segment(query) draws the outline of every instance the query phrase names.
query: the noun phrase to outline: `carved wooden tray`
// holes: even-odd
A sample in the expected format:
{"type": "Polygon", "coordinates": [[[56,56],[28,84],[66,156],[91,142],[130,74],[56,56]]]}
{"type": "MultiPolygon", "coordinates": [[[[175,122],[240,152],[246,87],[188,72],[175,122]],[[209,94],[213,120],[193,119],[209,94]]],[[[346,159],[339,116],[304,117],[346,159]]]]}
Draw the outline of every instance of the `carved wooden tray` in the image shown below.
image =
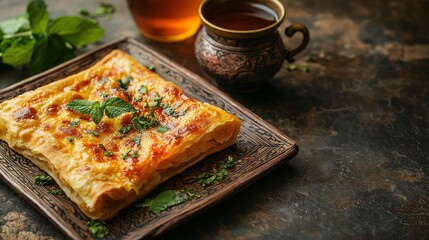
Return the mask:
{"type": "MultiPolygon", "coordinates": [[[[135,40],[126,38],[108,44],[45,72],[0,91],[0,102],[78,72],[89,67],[99,60],[113,49],[120,49],[128,53],[146,66],[155,65],[157,73],[167,80],[176,83],[189,97],[216,105],[239,117],[243,121],[242,129],[236,144],[221,152],[212,155],[158,187],[155,192],[165,189],[183,189],[187,187],[193,188],[201,197],[166,210],[158,214],[154,214],[145,208],[136,208],[131,206],[124,210],[114,219],[107,222],[110,232],[105,239],[123,239],[152,238],[157,236],[223,200],[233,193],[241,189],[279,165],[296,155],[298,151],[297,145],[289,138],[244,107],[197,75],[135,40]],[[218,162],[224,160],[230,154],[237,160],[237,164],[219,184],[203,188],[192,181],[192,177],[204,171],[209,170],[218,162]]],[[[27,159],[11,150],[5,142],[0,141],[0,178],[43,214],[66,235],[73,239],[90,239],[94,238],[89,232],[87,224],[88,218],[80,212],[77,206],[65,196],[51,195],[48,190],[58,187],[54,186],[49,187],[39,186],[34,183],[33,176],[42,171],[27,159]]]]}

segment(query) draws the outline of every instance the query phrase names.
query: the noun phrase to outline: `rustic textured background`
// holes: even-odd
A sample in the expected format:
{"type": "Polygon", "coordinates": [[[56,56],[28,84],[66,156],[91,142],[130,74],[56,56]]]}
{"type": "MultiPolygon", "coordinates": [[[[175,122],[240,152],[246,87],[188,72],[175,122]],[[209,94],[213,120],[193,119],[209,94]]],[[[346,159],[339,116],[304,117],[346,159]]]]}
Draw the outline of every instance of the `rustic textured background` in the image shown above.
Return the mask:
{"type": "MultiPolygon", "coordinates": [[[[296,140],[301,152],[288,163],[224,202],[166,234],[164,239],[309,239],[313,238],[334,239],[356,238],[369,239],[413,238],[418,239],[429,239],[429,29],[427,25],[429,0],[395,1],[370,0],[351,1],[327,0],[323,1],[301,0],[297,1],[284,1],[288,17],[283,27],[292,22],[304,23],[309,27],[312,39],[306,51],[298,57],[297,65],[308,64],[310,72],[306,73],[299,70],[288,72],[286,67],[260,91],[250,94],[228,94],[296,140]],[[304,57],[310,54],[318,56],[318,63],[304,63],[304,57]]],[[[0,181],[0,239],[59,239],[64,238],[51,224],[9,188],[0,181]]],[[[205,76],[197,65],[193,53],[193,39],[171,44],[150,43],[139,36],[124,1],[113,1],[118,10],[111,22],[102,22],[106,30],[105,42],[126,36],[134,36],[197,73],[205,76]]],[[[99,1],[49,0],[48,5],[53,16],[76,13],[80,7],[94,9],[99,1]]],[[[26,1],[0,0],[0,21],[25,11],[26,1]]],[[[24,71],[0,72],[0,88],[27,77],[24,71]]],[[[299,40],[288,40],[286,45],[291,47],[299,40]]]]}

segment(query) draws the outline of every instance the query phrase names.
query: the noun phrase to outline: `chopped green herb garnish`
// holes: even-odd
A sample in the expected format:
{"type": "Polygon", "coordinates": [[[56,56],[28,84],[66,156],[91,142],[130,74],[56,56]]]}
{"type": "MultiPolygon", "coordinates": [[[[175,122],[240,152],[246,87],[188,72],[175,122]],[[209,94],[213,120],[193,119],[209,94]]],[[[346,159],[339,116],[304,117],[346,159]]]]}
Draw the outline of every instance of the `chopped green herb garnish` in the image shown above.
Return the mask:
{"type": "Polygon", "coordinates": [[[111,97],[113,98],[108,98],[104,100],[101,104],[97,101],[94,102],[86,100],[73,100],[68,103],[67,102],[67,106],[70,110],[84,114],[89,114],[94,122],[95,124],[99,124],[105,113],[109,118],[113,118],[128,112],[136,112],[136,109],[130,104],[124,100],[118,97],[111,97]]]}
{"type": "Polygon", "coordinates": [[[122,154],[122,159],[126,159],[131,151],[133,150],[131,149],[128,150],[122,154]]]}
{"type": "Polygon", "coordinates": [[[152,63],[150,66],[146,66],[148,69],[154,72],[156,71],[155,67],[152,63]]]}
{"type": "Polygon", "coordinates": [[[147,87],[145,85],[141,85],[139,88],[138,92],[141,94],[146,94],[147,92],[147,87]]]}
{"type": "Polygon", "coordinates": [[[181,191],[185,192],[188,196],[188,200],[191,200],[196,199],[201,197],[202,196],[196,193],[195,192],[194,190],[190,188],[187,188],[181,191]]]}
{"type": "Polygon", "coordinates": [[[235,167],[236,164],[234,158],[230,155],[229,154],[226,160],[226,161],[220,163],[220,167],[225,169],[229,169],[235,167]]]}
{"type": "Polygon", "coordinates": [[[64,194],[62,190],[58,189],[54,189],[50,191],[50,194],[55,195],[63,195],[64,194]]]}
{"type": "Polygon", "coordinates": [[[129,132],[130,131],[132,127],[129,125],[125,125],[127,126],[121,126],[118,130],[118,131],[122,136],[129,132]]]}
{"type": "Polygon", "coordinates": [[[134,141],[136,143],[137,147],[140,147],[141,139],[141,138],[142,137],[138,136],[133,139],[131,140],[134,141]]]}
{"type": "Polygon", "coordinates": [[[218,174],[218,172],[213,173],[215,174],[206,173],[208,172],[204,172],[194,177],[194,180],[203,187],[207,187],[207,186],[219,183],[219,181],[223,179],[223,175],[218,174]]]}
{"type": "Polygon", "coordinates": [[[308,65],[304,64],[306,65],[301,65],[299,68],[304,72],[309,72],[309,68],[308,65]]]}
{"type": "Polygon", "coordinates": [[[131,156],[133,158],[138,158],[139,155],[137,149],[136,152],[135,150],[131,156]]]}
{"type": "Polygon", "coordinates": [[[168,131],[170,128],[166,126],[161,126],[159,127],[158,127],[156,131],[159,133],[163,133],[162,134],[168,131]]]}
{"type": "Polygon", "coordinates": [[[291,64],[287,66],[287,70],[290,71],[294,71],[298,68],[295,64],[291,64]]]}
{"type": "Polygon", "coordinates": [[[70,126],[76,127],[76,125],[77,127],[80,121],[79,119],[75,119],[71,121],[70,126]]]}
{"type": "Polygon", "coordinates": [[[159,123],[157,119],[153,117],[149,116],[141,116],[139,117],[133,117],[132,120],[133,125],[135,129],[139,132],[140,132],[149,128],[157,126],[159,123]]]}
{"type": "Polygon", "coordinates": [[[99,238],[103,238],[109,234],[109,230],[106,225],[106,223],[100,220],[90,220],[87,224],[89,228],[90,233],[94,235],[99,238]]]}
{"type": "Polygon", "coordinates": [[[183,116],[187,113],[187,109],[183,109],[180,113],[180,114],[178,115],[183,116]]]}
{"type": "Polygon", "coordinates": [[[103,144],[102,144],[97,145],[104,151],[105,156],[111,157],[112,155],[113,157],[113,152],[107,150],[103,144]]]}
{"type": "Polygon", "coordinates": [[[53,180],[52,177],[44,173],[39,173],[41,174],[37,174],[34,178],[34,180],[37,185],[41,185],[41,186],[52,183],[53,180]]]}
{"type": "Polygon", "coordinates": [[[305,59],[306,62],[313,62],[313,63],[317,62],[317,57],[313,55],[308,55],[310,56],[306,56],[305,59]]]}
{"type": "Polygon", "coordinates": [[[162,103],[162,108],[165,109],[169,108],[170,107],[168,103],[164,103],[163,105],[162,103]]]}
{"type": "Polygon", "coordinates": [[[109,95],[107,93],[103,93],[102,96],[104,98],[108,98],[109,95]]]}
{"type": "Polygon", "coordinates": [[[66,139],[68,142],[73,143],[74,143],[74,138],[69,136],[67,136],[66,139]]]}
{"type": "Polygon", "coordinates": [[[232,156],[227,156],[229,157],[225,161],[220,163],[217,169],[213,169],[213,173],[204,172],[194,177],[194,180],[203,187],[207,187],[208,186],[217,184],[228,175],[228,173],[227,169],[233,168],[235,166],[235,162],[232,156]]]}
{"type": "Polygon", "coordinates": [[[157,93],[156,92],[153,99],[154,105],[154,107],[159,107],[162,100],[162,97],[157,93]]]}
{"type": "Polygon", "coordinates": [[[176,118],[181,116],[174,111],[182,105],[181,101],[180,103],[179,103],[175,106],[171,106],[164,109],[163,111],[165,114],[176,118]]]}
{"type": "Polygon", "coordinates": [[[99,136],[99,133],[98,132],[93,130],[87,129],[85,132],[94,136],[97,137],[99,136]]]}
{"type": "Polygon", "coordinates": [[[133,97],[132,102],[133,103],[139,102],[142,101],[142,97],[133,97]]]}
{"type": "Polygon", "coordinates": [[[123,80],[121,79],[116,80],[118,81],[118,85],[121,89],[126,90],[128,89],[128,86],[131,80],[132,80],[131,76],[127,76],[127,78],[126,76],[123,80]]]}

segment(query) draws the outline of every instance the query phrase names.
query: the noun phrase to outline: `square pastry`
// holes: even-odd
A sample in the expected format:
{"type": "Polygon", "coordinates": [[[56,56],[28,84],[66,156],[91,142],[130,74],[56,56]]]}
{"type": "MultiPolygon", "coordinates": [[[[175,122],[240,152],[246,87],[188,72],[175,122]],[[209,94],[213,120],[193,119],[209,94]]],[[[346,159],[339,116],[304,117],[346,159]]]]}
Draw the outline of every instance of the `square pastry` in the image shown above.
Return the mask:
{"type": "Polygon", "coordinates": [[[13,149],[29,159],[55,179],[58,184],[68,197],[90,218],[107,220],[113,217],[123,208],[146,195],[161,183],[211,154],[234,144],[240,131],[241,121],[235,116],[217,107],[188,98],[174,83],[165,81],[157,74],[143,66],[130,56],[119,50],[114,50],[95,65],[81,72],[0,103],[0,139],[6,142],[13,149]]]}

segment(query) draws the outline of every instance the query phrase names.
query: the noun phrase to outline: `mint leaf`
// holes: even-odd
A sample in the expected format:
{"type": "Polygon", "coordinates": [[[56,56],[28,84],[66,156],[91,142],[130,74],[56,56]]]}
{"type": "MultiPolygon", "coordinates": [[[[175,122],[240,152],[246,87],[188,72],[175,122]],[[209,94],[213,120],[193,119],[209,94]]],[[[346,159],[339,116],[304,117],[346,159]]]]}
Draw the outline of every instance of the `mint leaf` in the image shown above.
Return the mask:
{"type": "Polygon", "coordinates": [[[136,112],[136,109],[130,104],[124,100],[118,97],[111,97],[113,98],[109,98],[104,101],[103,102],[101,106],[105,109],[105,113],[109,118],[113,118],[121,115],[127,112],[136,112]]]}
{"type": "Polygon", "coordinates": [[[97,137],[99,136],[99,133],[96,131],[88,129],[88,130],[85,131],[85,132],[94,136],[97,137]]]}
{"type": "Polygon", "coordinates": [[[67,47],[65,42],[60,36],[52,35],[41,35],[36,38],[37,42],[34,48],[30,65],[31,74],[39,73],[52,67],[73,57],[74,55],[72,49],[67,47]]]}
{"type": "Polygon", "coordinates": [[[103,110],[100,106],[100,104],[97,100],[93,105],[93,107],[90,113],[89,114],[91,118],[94,122],[94,123],[98,125],[101,121],[103,117],[103,110]]]}
{"type": "Polygon", "coordinates": [[[74,127],[78,126],[78,125],[80,121],[79,119],[73,119],[70,124],[70,126],[74,127]]]}
{"type": "Polygon", "coordinates": [[[103,110],[98,101],[93,102],[85,100],[73,100],[66,104],[68,108],[76,112],[78,112],[84,114],[89,114],[94,123],[98,124],[101,122],[103,115],[103,110]]]}
{"type": "Polygon", "coordinates": [[[138,136],[133,139],[131,140],[136,143],[137,147],[140,147],[141,142],[141,138],[142,137],[138,136]]]}
{"type": "Polygon", "coordinates": [[[162,97],[157,93],[155,93],[153,98],[154,106],[155,107],[159,107],[162,100],[162,97]]]}
{"type": "Polygon", "coordinates": [[[141,94],[146,94],[147,92],[147,87],[145,85],[141,85],[139,88],[138,92],[141,94]]]}
{"type": "Polygon", "coordinates": [[[96,42],[97,41],[102,38],[104,34],[104,30],[95,23],[89,20],[79,17],[68,16],[66,17],[61,17],[54,20],[49,26],[47,30],[48,34],[55,34],[61,36],[65,40],[71,44],[75,46],[81,46],[96,42]]]}
{"type": "Polygon", "coordinates": [[[129,84],[132,78],[130,77],[132,76],[127,76],[129,77],[125,77],[124,80],[119,79],[117,80],[118,82],[118,86],[123,89],[126,90],[127,90],[129,84]]]}
{"type": "Polygon", "coordinates": [[[133,150],[131,149],[130,149],[126,151],[122,154],[122,159],[126,159],[131,151],[133,150]]]}
{"type": "Polygon", "coordinates": [[[131,130],[131,126],[129,125],[124,125],[126,126],[121,126],[118,130],[118,131],[121,135],[122,136],[129,132],[131,130]]]}
{"type": "Polygon", "coordinates": [[[166,126],[161,126],[159,127],[158,127],[156,131],[159,133],[163,133],[162,134],[168,131],[170,128],[166,126]]]}
{"type": "Polygon", "coordinates": [[[25,17],[21,16],[18,17],[14,19],[11,19],[0,22],[0,28],[1,32],[5,35],[17,33],[20,29],[25,28],[29,28],[29,21],[25,17]]]}
{"type": "Polygon", "coordinates": [[[167,209],[167,208],[186,202],[188,199],[188,194],[182,191],[172,190],[167,190],[162,192],[153,198],[149,198],[140,204],[136,205],[136,207],[148,207],[150,211],[151,211],[156,214],[167,209]]]}
{"type": "Polygon", "coordinates": [[[74,138],[69,136],[68,135],[65,139],[69,142],[73,144],[74,142],[74,138]]]}
{"type": "Polygon", "coordinates": [[[95,102],[92,102],[87,100],[83,100],[77,99],[79,100],[73,100],[66,104],[67,107],[71,110],[84,114],[90,114],[93,108],[94,108],[95,102]]]}
{"type": "Polygon", "coordinates": [[[107,150],[103,144],[102,144],[97,145],[104,151],[105,156],[111,157],[112,155],[113,157],[113,152],[107,150]]]}
{"type": "Polygon", "coordinates": [[[3,51],[2,58],[2,62],[15,67],[27,64],[30,62],[32,55],[34,47],[36,43],[35,39],[31,37],[19,37],[21,38],[7,39],[3,40],[1,45],[2,53],[3,51]]]}
{"type": "Polygon", "coordinates": [[[90,233],[99,238],[103,238],[107,235],[109,234],[109,230],[104,222],[100,220],[90,220],[87,224],[89,228],[90,233]]]}
{"type": "Polygon", "coordinates": [[[27,8],[27,12],[29,16],[29,20],[33,33],[45,33],[47,29],[49,18],[49,14],[47,10],[47,7],[46,3],[42,0],[33,0],[28,4],[27,8]]]}

